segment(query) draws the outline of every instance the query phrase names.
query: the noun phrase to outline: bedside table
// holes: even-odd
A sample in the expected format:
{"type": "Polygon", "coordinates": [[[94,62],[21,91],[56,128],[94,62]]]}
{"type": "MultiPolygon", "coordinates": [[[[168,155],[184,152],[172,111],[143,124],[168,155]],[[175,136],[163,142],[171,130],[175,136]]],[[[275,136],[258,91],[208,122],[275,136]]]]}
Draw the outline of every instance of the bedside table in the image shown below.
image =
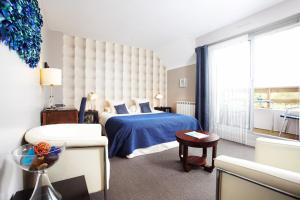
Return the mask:
{"type": "Polygon", "coordinates": [[[97,110],[87,110],[86,112],[85,110],[85,114],[84,121],[86,123],[95,124],[99,124],[99,115],[97,110]]]}
{"type": "Polygon", "coordinates": [[[64,107],[66,108],[49,109],[45,109],[41,111],[41,125],[55,124],[68,123],[78,123],[78,110],[75,108],[70,108],[64,107]]]}
{"type": "Polygon", "coordinates": [[[163,106],[159,107],[154,107],[155,110],[157,110],[171,113],[172,111],[171,107],[166,107],[163,106]]]}

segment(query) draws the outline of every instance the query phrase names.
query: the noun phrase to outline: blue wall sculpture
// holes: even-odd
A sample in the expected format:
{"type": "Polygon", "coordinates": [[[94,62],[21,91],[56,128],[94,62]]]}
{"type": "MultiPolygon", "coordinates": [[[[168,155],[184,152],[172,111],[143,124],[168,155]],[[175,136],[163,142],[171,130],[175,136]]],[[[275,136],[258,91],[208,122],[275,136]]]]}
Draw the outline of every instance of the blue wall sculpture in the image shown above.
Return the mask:
{"type": "Polygon", "coordinates": [[[11,50],[15,50],[24,61],[32,68],[36,67],[39,61],[40,57],[41,45],[42,41],[41,36],[41,30],[43,23],[42,17],[40,11],[37,0],[0,0],[0,41],[7,45],[11,50]]]}

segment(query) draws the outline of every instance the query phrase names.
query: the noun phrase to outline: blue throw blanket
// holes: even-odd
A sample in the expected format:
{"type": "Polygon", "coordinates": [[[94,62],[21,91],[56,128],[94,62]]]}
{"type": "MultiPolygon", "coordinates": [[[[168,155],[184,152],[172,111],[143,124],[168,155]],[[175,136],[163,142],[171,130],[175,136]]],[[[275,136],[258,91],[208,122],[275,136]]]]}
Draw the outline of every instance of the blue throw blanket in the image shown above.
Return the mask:
{"type": "Polygon", "coordinates": [[[176,132],[180,130],[196,130],[200,127],[199,123],[195,118],[190,116],[182,115],[171,113],[152,113],[154,114],[139,115],[119,116],[115,116],[108,119],[105,125],[106,130],[109,142],[109,157],[118,156],[124,157],[132,153],[136,149],[149,147],[158,144],[174,141],[176,140],[176,132]]]}

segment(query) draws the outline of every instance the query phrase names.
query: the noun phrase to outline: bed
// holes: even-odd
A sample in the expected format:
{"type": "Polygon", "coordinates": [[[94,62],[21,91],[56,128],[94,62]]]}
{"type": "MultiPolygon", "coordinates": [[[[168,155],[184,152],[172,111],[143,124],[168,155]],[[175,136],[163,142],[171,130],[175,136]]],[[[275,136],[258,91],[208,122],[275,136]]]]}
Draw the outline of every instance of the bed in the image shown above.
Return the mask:
{"type": "Polygon", "coordinates": [[[194,117],[178,114],[155,111],[156,112],[150,113],[118,114],[106,113],[102,113],[100,119],[101,123],[104,127],[109,141],[109,157],[117,156],[131,158],[141,155],[158,152],[178,146],[175,135],[178,130],[195,130],[199,129],[199,123],[194,117]]]}

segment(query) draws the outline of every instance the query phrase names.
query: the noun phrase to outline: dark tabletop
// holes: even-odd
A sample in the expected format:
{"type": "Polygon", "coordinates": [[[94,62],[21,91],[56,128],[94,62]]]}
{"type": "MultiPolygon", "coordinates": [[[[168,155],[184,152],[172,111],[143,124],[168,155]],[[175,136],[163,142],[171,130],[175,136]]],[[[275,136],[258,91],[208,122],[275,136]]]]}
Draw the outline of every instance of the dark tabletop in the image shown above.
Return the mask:
{"type": "Polygon", "coordinates": [[[176,132],[176,137],[177,141],[183,144],[194,147],[208,147],[213,145],[218,142],[219,138],[220,139],[218,135],[204,131],[202,131],[198,130],[197,132],[201,133],[206,134],[209,136],[201,139],[200,139],[187,135],[184,133],[191,132],[191,130],[183,130],[181,131],[176,132]]]}
{"type": "MultiPolygon", "coordinates": [[[[84,176],[81,176],[77,177],[53,183],[53,187],[62,195],[63,199],[64,200],[90,200],[87,187],[84,176]]],[[[30,190],[25,190],[17,192],[11,199],[12,200],[29,200],[30,197],[32,193],[32,190],[28,189],[30,190]]]]}

